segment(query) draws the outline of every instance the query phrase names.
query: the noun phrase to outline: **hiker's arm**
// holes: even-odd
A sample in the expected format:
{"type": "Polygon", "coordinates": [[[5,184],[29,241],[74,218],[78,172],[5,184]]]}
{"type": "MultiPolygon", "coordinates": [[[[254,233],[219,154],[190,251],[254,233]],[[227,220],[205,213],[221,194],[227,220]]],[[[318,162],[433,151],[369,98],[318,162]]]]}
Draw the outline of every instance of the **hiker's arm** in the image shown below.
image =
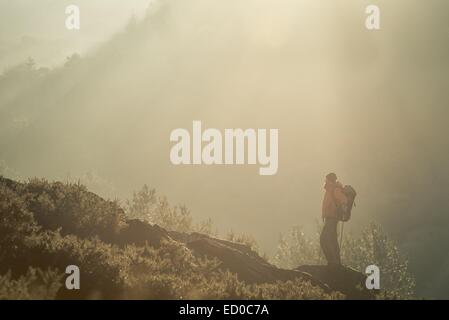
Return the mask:
{"type": "Polygon", "coordinates": [[[338,201],[338,203],[342,205],[346,205],[347,203],[347,199],[341,188],[336,188],[334,193],[336,201],[338,201]]]}

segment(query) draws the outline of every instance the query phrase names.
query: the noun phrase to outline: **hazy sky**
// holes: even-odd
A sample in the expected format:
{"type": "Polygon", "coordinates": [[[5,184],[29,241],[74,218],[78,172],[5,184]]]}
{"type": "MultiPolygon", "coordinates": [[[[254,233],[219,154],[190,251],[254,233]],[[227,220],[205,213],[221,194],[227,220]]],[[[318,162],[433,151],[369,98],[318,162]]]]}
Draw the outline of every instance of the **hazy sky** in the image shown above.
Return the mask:
{"type": "Polygon", "coordinates": [[[105,1],[97,0],[78,0],[74,1],[60,0],[0,0],[0,71],[32,56],[40,65],[53,66],[64,61],[65,57],[75,52],[83,53],[107,39],[114,33],[121,30],[134,14],[137,18],[143,15],[151,0],[109,0],[105,1]],[[80,7],[82,28],[78,31],[68,31],[65,27],[65,8],[71,4],[75,4],[80,7]]]}

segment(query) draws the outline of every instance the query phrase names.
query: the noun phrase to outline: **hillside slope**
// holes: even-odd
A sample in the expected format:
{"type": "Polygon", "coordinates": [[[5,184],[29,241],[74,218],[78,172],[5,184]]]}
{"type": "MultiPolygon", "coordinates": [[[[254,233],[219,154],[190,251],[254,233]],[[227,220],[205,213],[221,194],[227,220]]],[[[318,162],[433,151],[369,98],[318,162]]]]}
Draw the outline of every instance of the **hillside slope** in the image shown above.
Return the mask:
{"type": "MultiPolygon", "coordinates": [[[[67,265],[74,264],[81,268],[82,289],[78,291],[68,291],[62,285],[62,276],[54,277],[55,283],[43,282],[35,279],[28,284],[31,291],[36,295],[36,286],[42,292],[57,287],[54,298],[202,298],[286,298],[307,299],[344,297],[336,293],[337,289],[348,298],[373,298],[369,293],[356,288],[365,279],[361,273],[356,277],[346,277],[346,284],[332,287],[335,282],[327,281],[338,274],[322,266],[310,266],[306,269],[286,270],[275,267],[245,245],[197,233],[185,233],[168,231],[158,226],[134,219],[127,219],[124,212],[116,202],[107,201],[90,192],[81,185],[54,183],[38,180],[22,183],[0,177],[0,215],[1,219],[0,246],[0,271],[3,275],[9,271],[10,282],[27,275],[30,267],[46,270],[56,270],[60,275],[67,265]],[[209,287],[200,289],[205,282],[209,283],[209,287]],[[321,276],[315,273],[319,268],[321,276]]],[[[349,274],[350,270],[342,269],[339,273],[349,274]]]]}

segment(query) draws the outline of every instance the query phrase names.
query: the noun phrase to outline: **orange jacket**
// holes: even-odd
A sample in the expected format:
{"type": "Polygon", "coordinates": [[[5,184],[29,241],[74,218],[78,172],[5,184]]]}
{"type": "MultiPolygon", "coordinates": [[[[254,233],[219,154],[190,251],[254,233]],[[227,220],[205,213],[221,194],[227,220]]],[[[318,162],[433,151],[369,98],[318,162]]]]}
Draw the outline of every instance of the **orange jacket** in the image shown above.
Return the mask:
{"type": "Polygon", "coordinates": [[[347,205],[347,199],[343,192],[343,186],[340,182],[332,183],[327,182],[324,187],[325,191],[322,207],[322,219],[329,218],[337,218],[337,209],[336,202],[343,207],[347,205]]]}

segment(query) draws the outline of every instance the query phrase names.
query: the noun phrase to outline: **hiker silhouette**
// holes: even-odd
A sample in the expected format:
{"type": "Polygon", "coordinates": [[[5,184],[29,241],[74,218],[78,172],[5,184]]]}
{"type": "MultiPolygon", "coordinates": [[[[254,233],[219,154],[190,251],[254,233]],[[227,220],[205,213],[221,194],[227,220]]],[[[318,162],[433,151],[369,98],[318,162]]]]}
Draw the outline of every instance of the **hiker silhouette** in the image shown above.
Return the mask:
{"type": "Polygon", "coordinates": [[[327,261],[328,265],[332,266],[337,265],[341,265],[340,250],[337,231],[338,223],[341,219],[341,211],[348,206],[348,200],[343,191],[343,186],[337,179],[337,175],[334,173],[329,173],[326,177],[326,181],[324,186],[325,192],[322,207],[322,217],[324,224],[320,237],[320,242],[321,248],[327,261]]]}

